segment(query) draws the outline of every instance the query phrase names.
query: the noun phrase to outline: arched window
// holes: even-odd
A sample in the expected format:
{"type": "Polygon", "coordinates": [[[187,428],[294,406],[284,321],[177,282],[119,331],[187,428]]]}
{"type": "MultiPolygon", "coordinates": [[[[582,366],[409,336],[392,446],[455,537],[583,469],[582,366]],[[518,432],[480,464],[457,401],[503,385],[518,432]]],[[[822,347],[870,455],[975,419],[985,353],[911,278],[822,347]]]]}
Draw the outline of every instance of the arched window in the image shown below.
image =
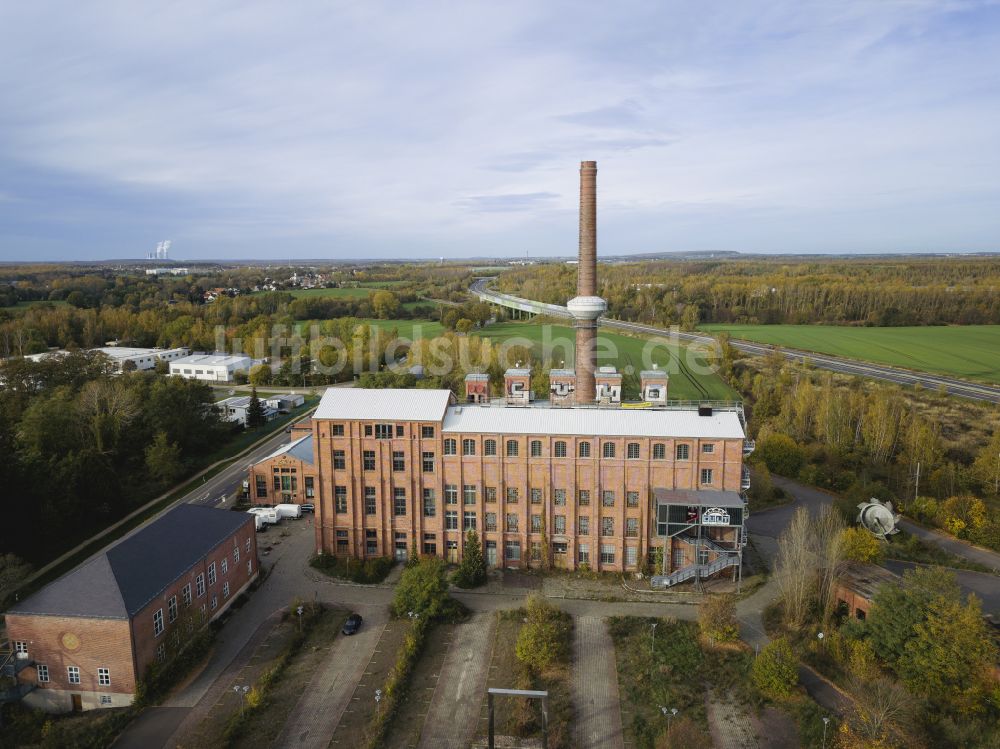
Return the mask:
{"type": "Polygon", "coordinates": [[[615,444],[611,442],[606,442],[603,446],[603,458],[615,458],[615,444]]]}
{"type": "Polygon", "coordinates": [[[542,442],[539,440],[532,440],[530,444],[530,453],[531,457],[541,457],[542,453],[542,442]]]}
{"type": "Polygon", "coordinates": [[[497,443],[495,439],[486,439],[484,442],[484,455],[489,456],[497,456],[497,443]]]}
{"type": "Polygon", "coordinates": [[[466,438],[468,439],[463,439],[463,455],[468,456],[474,456],[476,453],[476,444],[474,439],[470,439],[466,438]]]}
{"type": "Polygon", "coordinates": [[[567,445],[565,441],[556,441],[554,444],[554,451],[555,457],[559,457],[564,458],[567,454],[567,445]]]}

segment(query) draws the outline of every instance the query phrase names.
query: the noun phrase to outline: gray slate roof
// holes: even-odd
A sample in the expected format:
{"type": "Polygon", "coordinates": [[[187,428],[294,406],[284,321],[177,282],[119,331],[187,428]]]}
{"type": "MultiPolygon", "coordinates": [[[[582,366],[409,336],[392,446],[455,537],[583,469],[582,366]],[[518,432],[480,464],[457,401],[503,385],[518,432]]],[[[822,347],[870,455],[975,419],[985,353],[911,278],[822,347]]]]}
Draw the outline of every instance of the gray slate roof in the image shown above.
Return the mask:
{"type": "Polygon", "coordinates": [[[127,619],[139,612],[169,585],[184,574],[218,544],[247,524],[253,525],[253,518],[245,513],[181,504],[154,521],[9,609],[10,613],[68,616],[91,618],[127,619]]]}

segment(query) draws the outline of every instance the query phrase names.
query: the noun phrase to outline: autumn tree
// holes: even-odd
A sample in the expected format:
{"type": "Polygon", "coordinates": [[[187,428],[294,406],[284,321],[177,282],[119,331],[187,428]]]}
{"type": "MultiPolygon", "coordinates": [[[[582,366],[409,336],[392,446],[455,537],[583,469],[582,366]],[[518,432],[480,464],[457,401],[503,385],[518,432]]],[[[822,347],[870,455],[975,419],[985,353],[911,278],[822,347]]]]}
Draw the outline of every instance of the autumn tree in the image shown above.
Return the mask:
{"type": "Polygon", "coordinates": [[[777,638],[766,645],[753,662],[751,670],[751,677],[754,684],[759,690],[768,696],[778,698],[789,696],[798,682],[798,662],[787,639],[783,638],[777,638]]]}
{"type": "Polygon", "coordinates": [[[158,431],[152,443],[145,449],[145,459],[147,468],[151,476],[163,483],[170,483],[180,476],[183,469],[180,446],[168,441],[167,434],[163,431],[158,431]]]}
{"type": "Polygon", "coordinates": [[[736,642],[739,638],[739,626],[736,616],[735,599],[730,595],[711,595],[704,598],[699,607],[699,627],[702,634],[714,642],[736,642]]]}

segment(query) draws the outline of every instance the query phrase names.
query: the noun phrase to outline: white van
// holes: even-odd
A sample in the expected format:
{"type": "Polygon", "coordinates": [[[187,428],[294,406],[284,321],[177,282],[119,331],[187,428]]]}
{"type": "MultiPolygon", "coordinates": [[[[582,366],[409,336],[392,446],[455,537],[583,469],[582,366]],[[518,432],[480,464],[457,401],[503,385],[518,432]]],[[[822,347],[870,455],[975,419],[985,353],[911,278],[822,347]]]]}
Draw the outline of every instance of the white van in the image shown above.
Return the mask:
{"type": "Polygon", "coordinates": [[[277,504],[274,509],[276,511],[279,518],[300,518],[302,514],[301,506],[297,504],[277,504]]]}
{"type": "Polygon", "coordinates": [[[273,524],[277,524],[280,518],[276,510],[272,508],[267,508],[260,507],[256,508],[252,508],[246,512],[256,515],[263,523],[273,524]]]}

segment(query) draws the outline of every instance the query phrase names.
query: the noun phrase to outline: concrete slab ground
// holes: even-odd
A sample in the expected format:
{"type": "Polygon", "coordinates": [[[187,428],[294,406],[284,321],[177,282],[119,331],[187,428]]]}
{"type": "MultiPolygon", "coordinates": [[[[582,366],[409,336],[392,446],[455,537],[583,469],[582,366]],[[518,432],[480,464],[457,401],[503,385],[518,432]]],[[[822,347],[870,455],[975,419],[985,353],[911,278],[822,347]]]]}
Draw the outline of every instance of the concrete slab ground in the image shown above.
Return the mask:
{"type": "Polygon", "coordinates": [[[582,616],[575,620],[573,651],[574,663],[572,678],[572,690],[576,713],[576,746],[580,749],[622,749],[624,745],[619,698],[617,670],[615,663],[615,649],[604,619],[592,616],[582,616]]]}
{"type": "Polygon", "coordinates": [[[496,615],[482,611],[457,628],[448,653],[443,664],[425,721],[419,745],[420,749],[466,749],[471,744],[478,719],[486,683],[493,636],[496,624],[496,615]]]}

